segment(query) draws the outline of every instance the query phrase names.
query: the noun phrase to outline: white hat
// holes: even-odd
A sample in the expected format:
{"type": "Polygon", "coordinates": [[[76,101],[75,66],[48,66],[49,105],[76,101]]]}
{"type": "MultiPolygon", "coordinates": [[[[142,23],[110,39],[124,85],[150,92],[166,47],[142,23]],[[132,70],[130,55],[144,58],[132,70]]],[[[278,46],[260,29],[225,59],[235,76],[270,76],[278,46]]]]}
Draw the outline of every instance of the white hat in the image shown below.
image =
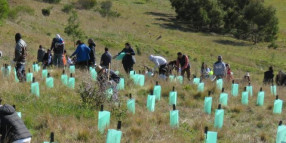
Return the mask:
{"type": "Polygon", "coordinates": [[[248,76],[249,78],[250,75],[248,71],[245,76],[248,76]]]}
{"type": "Polygon", "coordinates": [[[56,38],[60,39],[62,37],[58,34],[56,34],[56,38]]]}
{"type": "Polygon", "coordinates": [[[155,56],[151,55],[148,57],[150,58],[148,59],[152,61],[154,57],[155,56]]]}

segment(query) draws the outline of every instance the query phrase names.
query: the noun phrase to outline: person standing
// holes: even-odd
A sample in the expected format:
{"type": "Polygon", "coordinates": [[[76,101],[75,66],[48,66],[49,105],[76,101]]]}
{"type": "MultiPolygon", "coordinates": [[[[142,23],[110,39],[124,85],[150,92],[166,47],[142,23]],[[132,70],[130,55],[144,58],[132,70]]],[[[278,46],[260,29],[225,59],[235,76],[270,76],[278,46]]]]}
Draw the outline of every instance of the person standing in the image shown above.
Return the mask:
{"type": "Polygon", "coordinates": [[[181,67],[181,74],[184,78],[184,74],[187,73],[187,77],[189,81],[191,80],[190,75],[191,77],[190,65],[188,56],[184,55],[180,52],[178,52],[177,55],[178,56],[177,59],[176,64],[178,73],[180,70],[179,70],[181,67]]]}
{"type": "Polygon", "coordinates": [[[274,71],[272,66],[270,66],[268,71],[264,72],[264,76],[263,83],[266,84],[271,84],[275,81],[273,79],[274,77],[274,71]]]}
{"type": "Polygon", "coordinates": [[[25,79],[25,65],[27,53],[27,45],[25,41],[21,39],[23,38],[22,37],[20,33],[16,33],[15,38],[16,43],[15,50],[15,57],[13,61],[16,62],[16,66],[15,69],[16,67],[17,76],[20,82],[21,82],[25,81],[26,77],[25,79]]]}
{"type": "Polygon", "coordinates": [[[149,58],[149,60],[153,62],[155,65],[154,70],[156,70],[156,68],[159,68],[159,75],[165,75],[167,71],[167,60],[164,58],[160,56],[156,56],[150,55],[149,58]]]}
{"type": "Polygon", "coordinates": [[[11,105],[6,104],[4,105],[0,105],[0,134],[3,136],[0,138],[0,142],[3,143],[30,143],[32,135],[31,134],[28,130],[24,123],[20,118],[15,110],[11,105]]]}
{"type": "Polygon", "coordinates": [[[105,50],[106,51],[102,54],[100,62],[100,66],[104,67],[102,68],[107,68],[108,70],[109,66],[110,65],[111,65],[112,56],[109,52],[109,50],[106,46],[105,50]]]}
{"type": "Polygon", "coordinates": [[[63,61],[64,45],[64,41],[58,33],[55,38],[54,37],[51,45],[51,49],[54,53],[53,62],[54,66],[61,67],[63,67],[63,61]]]}
{"type": "Polygon", "coordinates": [[[96,45],[94,41],[91,39],[89,39],[88,42],[89,47],[91,51],[89,55],[90,56],[89,65],[90,66],[96,65],[95,64],[96,60],[95,53],[95,49],[96,45]]]}
{"type": "Polygon", "coordinates": [[[125,55],[122,60],[122,63],[125,71],[128,75],[133,69],[133,65],[135,64],[135,53],[130,44],[131,43],[125,43],[125,48],[114,57],[116,57],[122,53],[123,53],[124,51],[125,55]]]}
{"type": "Polygon", "coordinates": [[[37,60],[39,63],[42,62],[45,54],[45,51],[43,47],[41,46],[43,45],[40,45],[38,51],[37,56],[37,60]]]}
{"type": "Polygon", "coordinates": [[[226,65],[223,61],[222,56],[218,56],[218,61],[216,63],[215,62],[213,66],[214,74],[215,75],[217,79],[225,78],[225,77],[227,73],[226,69],[226,65]]]}
{"type": "Polygon", "coordinates": [[[71,56],[72,57],[76,55],[77,60],[76,62],[76,66],[81,67],[79,68],[84,68],[88,67],[90,58],[89,55],[90,57],[90,52],[91,52],[90,48],[85,45],[81,40],[78,40],[76,43],[77,47],[78,46],[76,50],[71,56]]]}

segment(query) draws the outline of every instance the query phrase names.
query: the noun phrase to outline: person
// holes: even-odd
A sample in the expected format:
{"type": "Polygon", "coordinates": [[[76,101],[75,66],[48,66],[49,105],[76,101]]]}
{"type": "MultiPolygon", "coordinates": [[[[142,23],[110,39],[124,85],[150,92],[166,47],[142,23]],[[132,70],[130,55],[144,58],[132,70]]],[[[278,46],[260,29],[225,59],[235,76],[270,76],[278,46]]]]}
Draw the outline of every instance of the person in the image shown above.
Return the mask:
{"type": "Polygon", "coordinates": [[[184,78],[184,74],[187,73],[187,77],[189,81],[191,80],[191,76],[190,65],[188,56],[184,55],[180,52],[178,52],[177,55],[178,56],[176,61],[177,71],[182,73],[181,74],[184,78]]]}
{"type": "Polygon", "coordinates": [[[167,71],[167,60],[161,56],[156,56],[150,55],[149,58],[149,60],[153,62],[155,64],[154,69],[153,71],[157,69],[158,67],[159,69],[159,75],[165,75],[167,71]]]}
{"type": "Polygon", "coordinates": [[[15,110],[11,105],[5,104],[4,105],[0,105],[0,134],[2,135],[0,141],[2,143],[30,143],[32,135],[31,134],[26,127],[24,123],[20,118],[15,110]]]}
{"type": "Polygon", "coordinates": [[[132,48],[130,43],[125,43],[125,48],[114,57],[116,57],[122,53],[123,53],[124,51],[125,55],[122,60],[122,63],[125,71],[128,75],[133,69],[133,65],[135,64],[135,53],[133,49],[132,48]]]}
{"type": "Polygon", "coordinates": [[[206,65],[203,61],[201,68],[201,76],[203,79],[208,78],[209,78],[210,68],[208,68],[207,63],[206,65]]]}
{"type": "Polygon", "coordinates": [[[281,71],[280,70],[276,76],[276,83],[279,87],[280,86],[286,85],[286,73],[285,73],[281,71]]]}
{"type": "Polygon", "coordinates": [[[46,52],[43,58],[43,67],[44,69],[49,66],[52,65],[52,54],[50,49],[48,49],[47,54],[46,52]]]}
{"type": "Polygon", "coordinates": [[[66,66],[68,62],[68,59],[67,52],[68,51],[64,50],[63,57],[63,65],[66,66]]]}
{"type": "Polygon", "coordinates": [[[274,73],[273,68],[274,67],[270,66],[268,71],[264,72],[264,78],[263,83],[266,84],[272,84],[273,83],[274,73]]]}
{"type": "Polygon", "coordinates": [[[53,62],[54,66],[61,67],[63,66],[63,62],[62,57],[63,59],[64,45],[64,41],[58,33],[55,38],[54,37],[51,45],[51,51],[52,49],[54,53],[53,62]]]}
{"type": "Polygon", "coordinates": [[[2,51],[0,51],[0,59],[2,56],[2,51]]]}
{"type": "Polygon", "coordinates": [[[226,70],[226,66],[224,62],[223,63],[223,59],[222,56],[218,56],[218,60],[215,64],[214,62],[213,68],[214,74],[215,75],[217,79],[225,78],[227,72],[226,70]]]}
{"type": "Polygon", "coordinates": [[[231,69],[229,64],[226,64],[226,68],[227,72],[226,78],[228,81],[232,81],[233,79],[233,77],[231,69]]]}
{"type": "Polygon", "coordinates": [[[90,55],[89,66],[93,66],[95,63],[96,62],[95,51],[96,44],[95,43],[92,39],[89,39],[88,42],[88,46],[89,44],[88,48],[89,47],[91,51],[89,55],[89,57],[90,55]]]}
{"type": "Polygon", "coordinates": [[[15,50],[15,57],[13,61],[16,62],[16,68],[15,66],[16,70],[17,76],[20,82],[21,82],[25,81],[26,77],[25,79],[25,65],[27,53],[27,45],[25,41],[21,39],[23,38],[22,37],[20,33],[16,33],[15,38],[16,43],[15,50]]]}
{"type": "Polygon", "coordinates": [[[38,63],[42,62],[43,60],[44,54],[45,56],[45,51],[43,47],[41,46],[43,45],[40,45],[38,51],[37,55],[37,59],[38,63]]]}
{"type": "Polygon", "coordinates": [[[108,69],[109,67],[109,65],[111,65],[112,56],[109,52],[109,50],[106,46],[105,50],[106,51],[102,54],[100,62],[100,66],[101,66],[108,69]]]}
{"type": "Polygon", "coordinates": [[[76,43],[77,47],[78,46],[76,50],[71,56],[72,57],[76,55],[76,66],[77,66],[81,68],[85,68],[89,65],[88,63],[90,59],[90,52],[91,52],[90,48],[85,45],[81,40],[78,40],[76,43]]]}
{"type": "Polygon", "coordinates": [[[251,83],[250,74],[251,73],[247,72],[244,77],[243,80],[244,78],[244,82],[249,83],[251,83]]]}
{"type": "Polygon", "coordinates": [[[100,84],[100,88],[104,93],[107,89],[112,88],[113,90],[113,101],[118,101],[118,96],[117,85],[120,81],[120,78],[117,74],[116,75],[114,71],[104,68],[99,65],[97,67],[96,65],[96,70],[98,75],[97,79],[100,84]]]}

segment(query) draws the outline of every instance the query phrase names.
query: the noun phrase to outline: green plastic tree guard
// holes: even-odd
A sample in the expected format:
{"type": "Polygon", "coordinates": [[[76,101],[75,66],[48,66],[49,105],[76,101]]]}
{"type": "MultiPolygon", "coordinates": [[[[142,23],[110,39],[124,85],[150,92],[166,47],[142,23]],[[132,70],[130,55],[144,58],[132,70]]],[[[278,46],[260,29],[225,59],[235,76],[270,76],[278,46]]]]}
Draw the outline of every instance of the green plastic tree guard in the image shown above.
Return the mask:
{"type": "Polygon", "coordinates": [[[140,80],[139,79],[139,74],[136,74],[132,76],[132,78],[134,82],[135,85],[139,85],[140,80]]]}
{"type": "Polygon", "coordinates": [[[223,106],[227,106],[228,100],[228,94],[226,93],[221,93],[220,96],[219,100],[220,104],[225,105],[223,106]]]}
{"type": "Polygon", "coordinates": [[[139,82],[138,85],[142,87],[144,86],[145,82],[145,75],[143,75],[139,74],[138,77],[139,82]]]}
{"type": "Polygon", "coordinates": [[[64,75],[61,75],[61,80],[62,84],[66,85],[67,87],[68,83],[68,76],[66,74],[62,74],[64,75]]]}
{"type": "Polygon", "coordinates": [[[122,134],[122,132],[114,129],[108,129],[107,138],[106,143],[120,143],[122,134]]]}
{"type": "Polygon", "coordinates": [[[251,86],[247,86],[246,89],[251,97],[252,95],[253,97],[253,87],[251,86]]]}
{"type": "Polygon", "coordinates": [[[155,87],[154,85],[154,91],[155,99],[159,101],[161,97],[161,86],[160,85],[156,85],[155,87]]]}
{"type": "Polygon", "coordinates": [[[198,84],[198,92],[203,92],[204,90],[204,83],[202,82],[198,84]]]}
{"type": "Polygon", "coordinates": [[[39,72],[40,68],[38,64],[33,64],[32,69],[33,67],[33,72],[39,72]]]}
{"type": "Polygon", "coordinates": [[[217,143],[217,132],[208,131],[207,134],[206,143],[217,143]]]}
{"type": "Polygon", "coordinates": [[[33,78],[33,73],[27,73],[26,78],[27,83],[28,82],[32,82],[33,78]]]}
{"type": "Polygon", "coordinates": [[[114,72],[116,73],[114,74],[119,75],[120,72],[118,70],[114,72]]]}
{"type": "Polygon", "coordinates": [[[172,82],[174,82],[175,76],[174,75],[170,75],[169,77],[169,81],[172,82]]]}
{"type": "Polygon", "coordinates": [[[283,100],[278,99],[274,101],[274,105],[273,112],[275,114],[281,114],[282,113],[283,101],[283,100]]]}
{"type": "Polygon", "coordinates": [[[107,89],[105,93],[106,93],[107,98],[110,99],[113,95],[113,90],[114,89],[110,88],[108,89],[107,89]]]}
{"type": "Polygon", "coordinates": [[[271,94],[276,96],[277,94],[277,89],[276,85],[272,85],[271,88],[271,94]]]}
{"type": "Polygon", "coordinates": [[[169,94],[169,105],[174,105],[172,104],[178,105],[176,104],[177,102],[177,92],[175,91],[171,91],[169,94]]]}
{"type": "Polygon", "coordinates": [[[125,86],[125,83],[124,78],[120,78],[120,81],[118,85],[117,84],[117,89],[120,90],[124,90],[125,86]]]}
{"type": "Polygon", "coordinates": [[[232,84],[232,88],[231,95],[234,96],[238,96],[239,90],[239,84],[232,84]]]}
{"type": "Polygon", "coordinates": [[[215,114],[215,120],[214,127],[217,128],[222,128],[223,127],[224,117],[224,110],[222,109],[216,109],[215,114]]]}
{"type": "Polygon", "coordinates": [[[72,64],[69,68],[70,73],[75,73],[75,66],[73,65],[72,64]]]}
{"type": "Polygon", "coordinates": [[[136,76],[136,72],[134,71],[130,71],[130,75],[131,79],[132,79],[135,80],[133,78],[135,74],[136,76]]]}
{"type": "Polygon", "coordinates": [[[177,79],[175,80],[181,84],[183,84],[183,76],[178,76],[175,78],[177,79]]]}
{"type": "Polygon", "coordinates": [[[116,60],[122,60],[124,57],[125,56],[125,52],[123,52],[119,54],[116,58],[116,60]]]}
{"type": "Polygon", "coordinates": [[[194,78],[193,80],[193,84],[198,85],[200,82],[200,78],[194,78]]]}
{"type": "Polygon", "coordinates": [[[223,80],[222,79],[218,79],[216,82],[217,89],[222,90],[223,86],[223,80]]]}
{"type": "Polygon", "coordinates": [[[37,96],[38,98],[40,95],[39,83],[37,82],[33,82],[35,83],[31,83],[31,92],[32,94],[37,96]]]}
{"type": "Polygon", "coordinates": [[[282,125],[278,126],[276,139],[276,143],[282,143],[286,142],[286,126],[285,125],[282,125]]]}
{"type": "Polygon", "coordinates": [[[102,133],[104,133],[105,128],[107,128],[109,126],[110,122],[110,112],[108,111],[100,111],[98,114],[98,130],[102,133]]]}
{"type": "Polygon", "coordinates": [[[90,70],[92,80],[96,81],[97,79],[97,73],[95,69],[91,69],[91,72],[90,70]]]}
{"type": "Polygon", "coordinates": [[[155,96],[153,95],[148,95],[147,102],[147,108],[150,112],[154,112],[155,110],[155,96]]]}
{"type": "Polygon", "coordinates": [[[263,106],[264,102],[264,94],[266,94],[262,91],[261,90],[258,94],[257,101],[257,105],[259,106],[263,106]]]}
{"type": "Polygon", "coordinates": [[[179,127],[179,110],[174,110],[170,111],[170,126],[173,127],[179,127]]]}
{"type": "Polygon", "coordinates": [[[15,81],[16,82],[18,83],[19,81],[19,79],[18,79],[16,71],[14,71],[15,81]]]}
{"type": "Polygon", "coordinates": [[[244,92],[242,92],[241,104],[242,103],[244,105],[248,105],[248,92],[246,91],[244,92]]]}
{"type": "Polygon", "coordinates": [[[135,114],[135,99],[129,99],[127,102],[127,107],[128,111],[134,114],[135,114]]]}
{"type": "Polygon", "coordinates": [[[53,88],[54,86],[54,81],[53,77],[50,77],[46,78],[46,86],[49,88],[53,88]]]}
{"type": "Polygon", "coordinates": [[[21,119],[22,117],[22,116],[21,112],[17,112],[17,114],[21,119]]]}
{"type": "Polygon", "coordinates": [[[70,77],[68,80],[68,87],[72,89],[76,88],[75,87],[75,78],[74,77],[70,77]]]}
{"type": "Polygon", "coordinates": [[[89,67],[89,70],[91,73],[92,69],[95,69],[93,67],[89,67]]]}
{"type": "Polygon", "coordinates": [[[212,97],[205,97],[204,104],[204,112],[208,114],[211,114],[212,104],[212,97]]]}
{"type": "Polygon", "coordinates": [[[48,70],[47,69],[43,69],[42,72],[42,77],[43,79],[47,78],[48,72],[48,70]]]}

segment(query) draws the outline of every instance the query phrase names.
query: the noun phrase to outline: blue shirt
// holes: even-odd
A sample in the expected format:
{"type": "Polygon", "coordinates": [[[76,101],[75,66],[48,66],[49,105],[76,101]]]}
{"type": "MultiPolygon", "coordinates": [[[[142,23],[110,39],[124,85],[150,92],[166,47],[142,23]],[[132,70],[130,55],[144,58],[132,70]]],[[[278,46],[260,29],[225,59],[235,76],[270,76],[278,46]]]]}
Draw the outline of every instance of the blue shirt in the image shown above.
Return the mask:
{"type": "Polygon", "coordinates": [[[91,51],[89,47],[88,48],[85,44],[82,44],[78,45],[78,46],[76,50],[72,55],[72,56],[76,55],[77,57],[77,62],[81,62],[88,61],[90,58],[89,54],[91,51]]]}

